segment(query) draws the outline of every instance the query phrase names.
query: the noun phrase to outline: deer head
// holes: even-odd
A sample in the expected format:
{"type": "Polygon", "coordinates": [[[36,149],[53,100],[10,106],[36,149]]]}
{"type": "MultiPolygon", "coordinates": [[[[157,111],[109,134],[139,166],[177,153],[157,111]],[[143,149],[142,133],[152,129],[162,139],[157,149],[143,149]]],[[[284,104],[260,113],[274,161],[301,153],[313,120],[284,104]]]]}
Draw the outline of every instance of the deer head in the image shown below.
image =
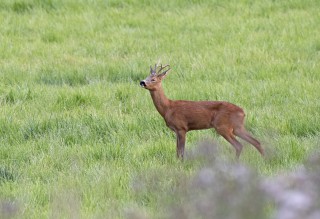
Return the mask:
{"type": "Polygon", "coordinates": [[[150,75],[144,80],[140,81],[140,86],[146,89],[151,90],[156,90],[161,86],[161,82],[162,80],[170,70],[170,66],[168,65],[162,66],[162,63],[159,67],[156,63],[154,69],[150,65],[150,75]],[[158,69],[160,70],[157,70],[158,69]]]}

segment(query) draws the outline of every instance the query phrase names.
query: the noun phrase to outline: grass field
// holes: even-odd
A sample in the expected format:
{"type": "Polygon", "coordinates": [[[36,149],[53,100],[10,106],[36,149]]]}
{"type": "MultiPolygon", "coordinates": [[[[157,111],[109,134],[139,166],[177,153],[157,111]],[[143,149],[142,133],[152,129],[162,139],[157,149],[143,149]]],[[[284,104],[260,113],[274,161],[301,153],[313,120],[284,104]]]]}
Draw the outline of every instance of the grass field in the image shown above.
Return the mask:
{"type": "MultiPolygon", "coordinates": [[[[320,145],[320,1],[314,0],[263,1],[237,0],[226,1],[192,0],[153,1],[149,0],[108,1],[98,0],[1,0],[0,6],[0,218],[180,218],[188,218],[177,213],[173,206],[183,205],[189,197],[185,192],[199,174],[207,175],[204,168],[209,162],[199,158],[205,153],[207,158],[220,156],[219,164],[237,172],[239,167],[244,166],[257,174],[243,178],[262,181],[297,169],[310,154],[314,154],[320,145]],[[247,113],[246,127],[261,141],[268,152],[267,158],[263,160],[252,146],[245,145],[239,164],[234,164],[234,150],[226,141],[210,130],[187,133],[186,162],[181,162],[175,158],[175,136],[165,125],[163,120],[154,107],[149,93],[137,85],[149,74],[149,66],[159,60],[164,64],[170,63],[172,70],[163,83],[167,96],[172,99],[207,100],[225,100],[243,107],[247,113]],[[200,144],[204,139],[216,145],[218,152],[207,147],[203,153],[200,144]],[[172,211],[176,213],[175,217],[167,215],[172,211]]],[[[264,218],[260,215],[271,215],[272,206],[255,215],[242,218],[264,218]]],[[[212,187],[224,184],[223,177],[212,183],[212,187]]],[[[232,179],[236,182],[240,178],[235,174],[232,179]]],[[[203,219],[211,216],[202,214],[203,219]]]]}

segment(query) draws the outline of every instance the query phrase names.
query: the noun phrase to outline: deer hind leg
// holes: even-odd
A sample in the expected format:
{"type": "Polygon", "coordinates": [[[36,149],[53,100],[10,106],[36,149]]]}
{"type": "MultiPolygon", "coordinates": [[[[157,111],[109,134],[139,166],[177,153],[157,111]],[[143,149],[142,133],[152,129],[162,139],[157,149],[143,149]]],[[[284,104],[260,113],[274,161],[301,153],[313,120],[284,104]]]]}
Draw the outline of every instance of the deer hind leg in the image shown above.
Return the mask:
{"type": "Polygon", "coordinates": [[[216,128],[216,131],[223,137],[235,148],[236,152],[236,157],[238,160],[241,153],[243,146],[235,137],[232,131],[234,130],[231,128],[216,128]]]}
{"type": "Polygon", "coordinates": [[[251,144],[259,151],[262,156],[264,156],[264,150],[261,146],[260,142],[256,139],[252,137],[250,133],[243,127],[239,127],[239,128],[234,129],[233,133],[237,136],[251,144]]]}

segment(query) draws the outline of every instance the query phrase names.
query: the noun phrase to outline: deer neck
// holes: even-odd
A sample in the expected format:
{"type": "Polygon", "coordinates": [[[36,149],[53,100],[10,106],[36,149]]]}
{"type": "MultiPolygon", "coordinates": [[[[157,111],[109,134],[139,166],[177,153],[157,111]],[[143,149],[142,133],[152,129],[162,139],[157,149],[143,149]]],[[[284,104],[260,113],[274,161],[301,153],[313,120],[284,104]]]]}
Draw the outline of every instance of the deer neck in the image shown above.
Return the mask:
{"type": "Polygon", "coordinates": [[[150,93],[154,104],[157,110],[161,115],[163,117],[164,117],[166,112],[170,105],[170,100],[166,97],[162,88],[162,87],[157,88],[159,89],[154,90],[150,90],[150,93]]]}

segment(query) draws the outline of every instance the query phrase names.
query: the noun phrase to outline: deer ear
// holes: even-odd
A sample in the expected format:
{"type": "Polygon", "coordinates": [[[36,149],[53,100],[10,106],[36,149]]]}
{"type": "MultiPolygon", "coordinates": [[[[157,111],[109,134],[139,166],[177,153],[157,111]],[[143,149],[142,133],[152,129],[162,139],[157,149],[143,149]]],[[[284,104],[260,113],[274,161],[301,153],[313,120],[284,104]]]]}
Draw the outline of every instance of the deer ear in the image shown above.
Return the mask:
{"type": "Polygon", "coordinates": [[[165,78],[171,69],[168,69],[168,70],[158,75],[158,78],[162,79],[165,78]]]}

